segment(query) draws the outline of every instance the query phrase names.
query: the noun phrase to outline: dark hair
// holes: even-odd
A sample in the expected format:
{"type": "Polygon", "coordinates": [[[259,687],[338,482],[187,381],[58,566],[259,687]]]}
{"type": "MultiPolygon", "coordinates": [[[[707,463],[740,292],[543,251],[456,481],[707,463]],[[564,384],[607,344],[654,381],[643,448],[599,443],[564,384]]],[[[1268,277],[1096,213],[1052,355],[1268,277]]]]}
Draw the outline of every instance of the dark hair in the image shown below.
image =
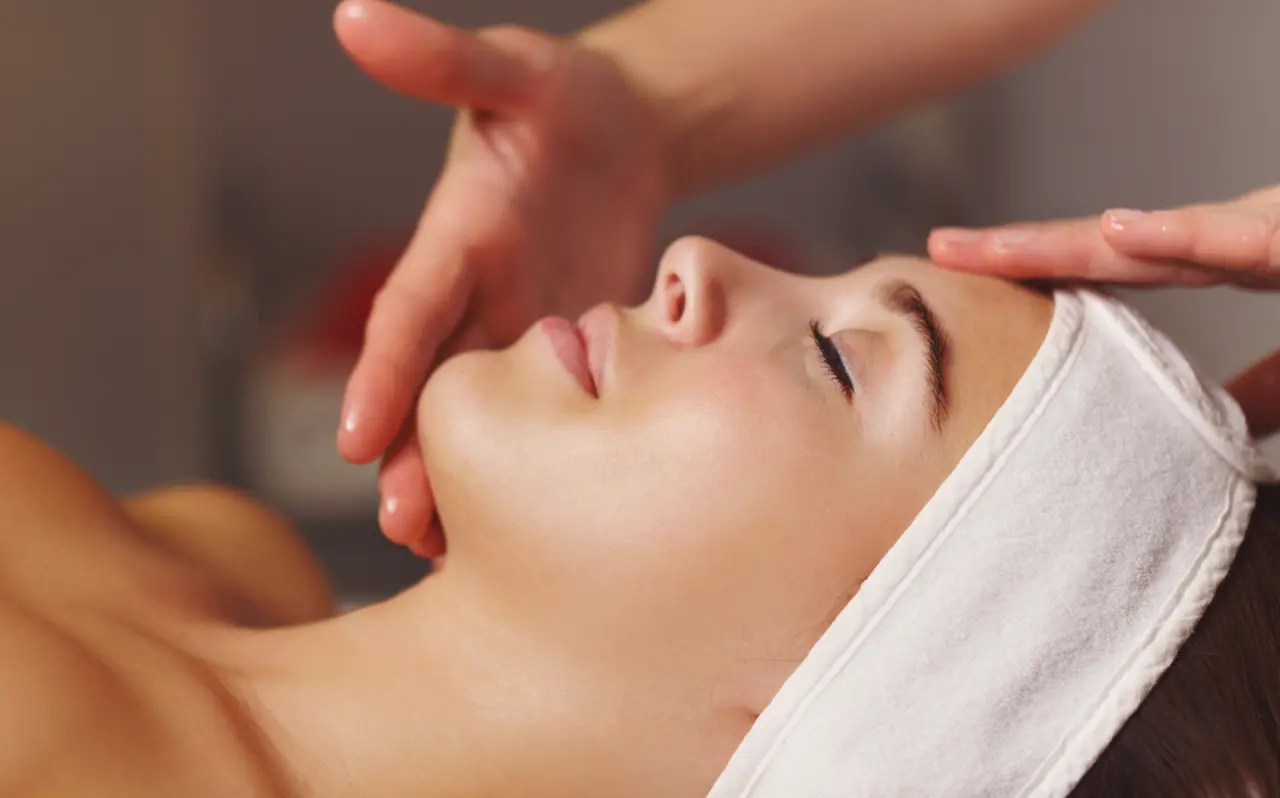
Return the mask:
{"type": "Polygon", "coordinates": [[[1074,790],[1071,798],[1280,798],[1280,485],[1261,486],[1248,531],[1232,566],[1202,618],[1165,674],[1074,790]]]}

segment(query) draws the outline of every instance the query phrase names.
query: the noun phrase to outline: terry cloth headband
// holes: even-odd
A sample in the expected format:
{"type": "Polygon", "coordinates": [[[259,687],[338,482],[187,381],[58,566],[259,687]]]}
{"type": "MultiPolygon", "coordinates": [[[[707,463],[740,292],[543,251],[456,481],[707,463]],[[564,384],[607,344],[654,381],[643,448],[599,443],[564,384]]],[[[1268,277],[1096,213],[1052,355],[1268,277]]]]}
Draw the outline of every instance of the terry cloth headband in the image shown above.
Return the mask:
{"type": "Polygon", "coordinates": [[[758,718],[712,789],[709,798],[897,798],[1064,797],[1076,785],[1169,666],[1224,578],[1250,521],[1258,482],[1271,478],[1266,463],[1250,439],[1241,412],[1223,390],[1204,381],[1171,343],[1120,301],[1099,294],[1059,290],[1047,337],[1020,381],[979,438],[758,718]]]}

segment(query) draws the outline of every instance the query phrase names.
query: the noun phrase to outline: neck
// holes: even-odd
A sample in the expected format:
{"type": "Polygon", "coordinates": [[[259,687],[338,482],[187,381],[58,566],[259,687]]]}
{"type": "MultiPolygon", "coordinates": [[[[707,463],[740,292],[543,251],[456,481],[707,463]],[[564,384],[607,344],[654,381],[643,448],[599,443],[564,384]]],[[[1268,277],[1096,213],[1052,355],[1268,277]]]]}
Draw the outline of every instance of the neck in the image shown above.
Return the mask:
{"type": "Polygon", "coordinates": [[[469,798],[484,795],[572,796],[576,791],[556,782],[550,763],[565,762],[564,739],[535,727],[557,713],[537,704],[560,691],[546,688],[556,674],[520,672],[532,662],[526,641],[497,629],[475,607],[454,599],[443,572],[393,600],[318,624],[272,631],[231,630],[212,645],[208,660],[245,707],[292,793],[302,798],[377,795],[387,798],[469,798]]]}

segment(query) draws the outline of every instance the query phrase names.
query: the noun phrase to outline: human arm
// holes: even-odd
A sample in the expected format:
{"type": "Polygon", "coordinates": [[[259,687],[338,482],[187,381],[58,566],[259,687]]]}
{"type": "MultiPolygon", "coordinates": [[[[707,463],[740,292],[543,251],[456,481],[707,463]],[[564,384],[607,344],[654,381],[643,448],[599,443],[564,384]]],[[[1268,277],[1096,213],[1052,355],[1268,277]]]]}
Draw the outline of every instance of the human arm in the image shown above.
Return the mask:
{"type": "Polygon", "coordinates": [[[247,621],[266,626],[291,625],[316,621],[335,614],[338,603],[323,567],[288,520],[247,495],[213,484],[186,484],[152,490],[127,497],[120,503],[136,529],[159,547],[191,563],[212,577],[243,606],[247,621]]]}
{"type": "Polygon", "coordinates": [[[757,0],[649,0],[583,30],[577,40],[610,57],[657,110],[671,191],[678,197],[769,168],[841,136],[866,127],[906,107],[956,91],[1032,55],[1103,4],[1105,0],[757,0]]]}

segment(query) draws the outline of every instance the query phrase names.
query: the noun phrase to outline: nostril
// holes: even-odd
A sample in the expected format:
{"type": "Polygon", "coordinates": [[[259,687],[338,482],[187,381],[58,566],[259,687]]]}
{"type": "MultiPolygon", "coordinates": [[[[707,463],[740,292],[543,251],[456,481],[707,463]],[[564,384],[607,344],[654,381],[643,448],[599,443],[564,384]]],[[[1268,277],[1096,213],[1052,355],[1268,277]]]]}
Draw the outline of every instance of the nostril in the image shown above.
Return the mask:
{"type": "Polygon", "coordinates": [[[683,284],[676,274],[669,274],[666,279],[666,290],[669,321],[676,324],[682,319],[685,309],[686,296],[683,284]]]}

